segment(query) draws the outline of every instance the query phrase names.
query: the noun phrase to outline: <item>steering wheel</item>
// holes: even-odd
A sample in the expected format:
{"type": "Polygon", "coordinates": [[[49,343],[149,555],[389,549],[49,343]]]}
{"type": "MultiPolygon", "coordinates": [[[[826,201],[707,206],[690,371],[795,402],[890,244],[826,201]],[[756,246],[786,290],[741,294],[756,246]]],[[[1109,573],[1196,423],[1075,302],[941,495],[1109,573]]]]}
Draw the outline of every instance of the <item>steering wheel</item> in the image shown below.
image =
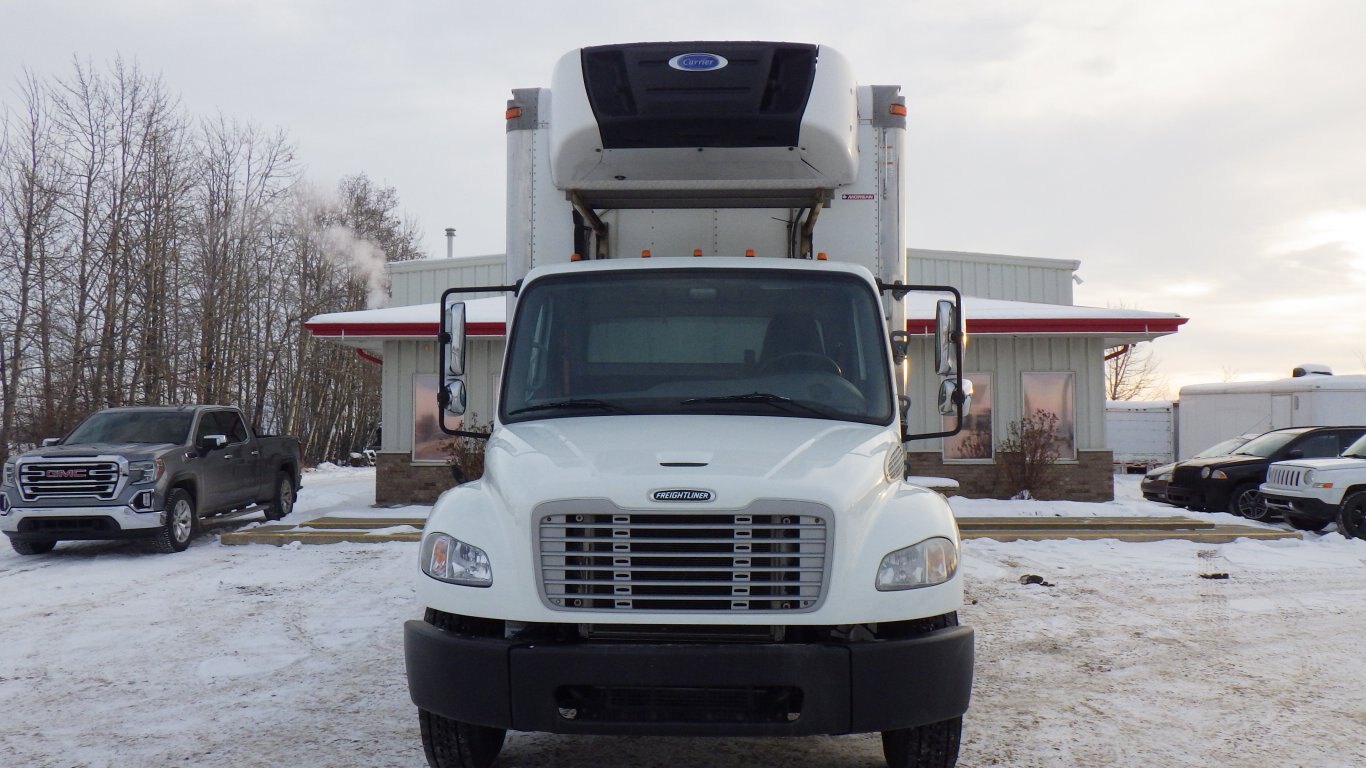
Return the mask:
{"type": "Polygon", "coordinates": [[[759,375],[784,372],[818,372],[842,375],[842,370],[836,361],[822,354],[813,352],[787,352],[767,360],[760,366],[759,375]]]}

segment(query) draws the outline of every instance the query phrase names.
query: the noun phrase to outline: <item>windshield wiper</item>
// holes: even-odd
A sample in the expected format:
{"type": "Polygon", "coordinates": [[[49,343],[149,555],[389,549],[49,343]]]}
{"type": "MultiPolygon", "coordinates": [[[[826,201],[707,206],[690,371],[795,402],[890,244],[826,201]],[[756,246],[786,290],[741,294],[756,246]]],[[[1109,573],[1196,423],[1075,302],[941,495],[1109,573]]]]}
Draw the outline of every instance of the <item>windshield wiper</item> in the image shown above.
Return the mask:
{"type": "Polygon", "coordinates": [[[771,405],[789,412],[795,411],[802,411],[823,418],[835,418],[832,414],[785,396],[768,393],[755,392],[747,394],[693,398],[681,401],[681,405],[714,404],[738,403],[742,404],[755,403],[771,405]]]}
{"type": "Polygon", "coordinates": [[[559,409],[601,410],[615,413],[630,414],[631,411],[619,405],[599,399],[583,398],[585,399],[569,399],[535,404],[512,410],[508,412],[508,416],[537,411],[559,409]]]}

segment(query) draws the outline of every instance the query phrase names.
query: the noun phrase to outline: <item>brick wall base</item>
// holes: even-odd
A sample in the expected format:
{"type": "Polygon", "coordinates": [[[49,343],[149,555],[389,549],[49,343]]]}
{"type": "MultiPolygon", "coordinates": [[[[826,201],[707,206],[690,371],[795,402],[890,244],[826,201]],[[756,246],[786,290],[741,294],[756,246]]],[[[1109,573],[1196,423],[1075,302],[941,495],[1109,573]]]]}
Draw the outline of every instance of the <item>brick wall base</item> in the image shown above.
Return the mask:
{"type": "MultiPolygon", "coordinates": [[[[1113,455],[1111,451],[1078,451],[1078,461],[1058,463],[1049,468],[1051,473],[1047,488],[1030,491],[1038,498],[1084,501],[1113,501],[1113,455]]],[[[909,453],[907,459],[908,472],[912,475],[954,478],[961,486],[945,494],[973,498],[1008,498],[1016,493],[1018,489],[1007,489],[1002,486],[1000,467],[996,464],[978,464],[944,463],[940,453],[909,453]]]]}
{"type": "Polygon", "coordinates": [[[381,454],[376,457],[376,480],[375,497],[377,505],[406,504],[432,504],[442,492],[455,485],[450,467],[442,465],[413,465],[408,454],[381,454]]]}

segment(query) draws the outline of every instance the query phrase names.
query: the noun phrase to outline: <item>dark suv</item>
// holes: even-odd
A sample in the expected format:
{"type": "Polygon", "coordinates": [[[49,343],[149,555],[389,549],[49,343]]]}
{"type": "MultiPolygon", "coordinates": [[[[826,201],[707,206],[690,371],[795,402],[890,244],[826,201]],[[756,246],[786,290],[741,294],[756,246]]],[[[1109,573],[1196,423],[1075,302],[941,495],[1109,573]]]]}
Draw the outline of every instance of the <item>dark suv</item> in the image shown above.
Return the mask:
{"type": "Polygon", "coordinates": [[[1336,456],[1366,432],[1364,426],[1342,426],[1338,427],[1302,427],[1273,430],[1250,440],[1227,456],[1188,460],[1177,465],[1167,488],[1168,502],[1195,510],[1226,511],[1253,519],[1261,519],[1266,516],[1266,507],[1259,502],[1258,487],[1264,480],[1270,463],[1289,459],[1331,457],[1336,456]]]}

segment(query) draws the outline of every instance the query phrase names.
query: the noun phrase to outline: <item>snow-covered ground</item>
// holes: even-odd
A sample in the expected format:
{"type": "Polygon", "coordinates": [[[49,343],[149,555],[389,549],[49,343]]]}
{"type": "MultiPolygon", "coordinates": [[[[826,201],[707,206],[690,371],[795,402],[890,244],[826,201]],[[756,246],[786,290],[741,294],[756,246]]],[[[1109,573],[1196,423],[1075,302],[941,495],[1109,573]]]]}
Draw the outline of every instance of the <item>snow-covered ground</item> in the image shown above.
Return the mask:
{"type": "MultiPolygon", "coordinates": [[[[0,552],[0,766],[299,766],[424,766],[414,711],[406,696],[401,639],[402,621],[421,615],[411,593],[417,545],[222,546],[216,528],[177,555],[153,555],[128,542],[64,543],[51,555],[30,557],[0,552]]],[[[960,766],[1366,766],[1366,544],[1330,533],[1293,541],[1203,545],[1181,542],[966,542],[964,560],[969,602],[961,617],[977,629],[977,676],[960,766]],[[1024,575],[1038,575],[1052,586],[1021,584],[1024,575]]],[[[882,766],[877,736],[707,740],[510,735],[499,765],[613,768],[653,766],[830,768],[882,766]]],[[[1134,477],[1117,479],[1117,502],[1098,504],[952,500],[959,515],[1171,515],[1177,511],[1142,501],[1134,477]]],[[[310,472],[292,521],[328,514],[371,514],[373,469],[310,472]]],[[[421,516],[422,507],[382,510],[383,515],[421,516]]]]}

